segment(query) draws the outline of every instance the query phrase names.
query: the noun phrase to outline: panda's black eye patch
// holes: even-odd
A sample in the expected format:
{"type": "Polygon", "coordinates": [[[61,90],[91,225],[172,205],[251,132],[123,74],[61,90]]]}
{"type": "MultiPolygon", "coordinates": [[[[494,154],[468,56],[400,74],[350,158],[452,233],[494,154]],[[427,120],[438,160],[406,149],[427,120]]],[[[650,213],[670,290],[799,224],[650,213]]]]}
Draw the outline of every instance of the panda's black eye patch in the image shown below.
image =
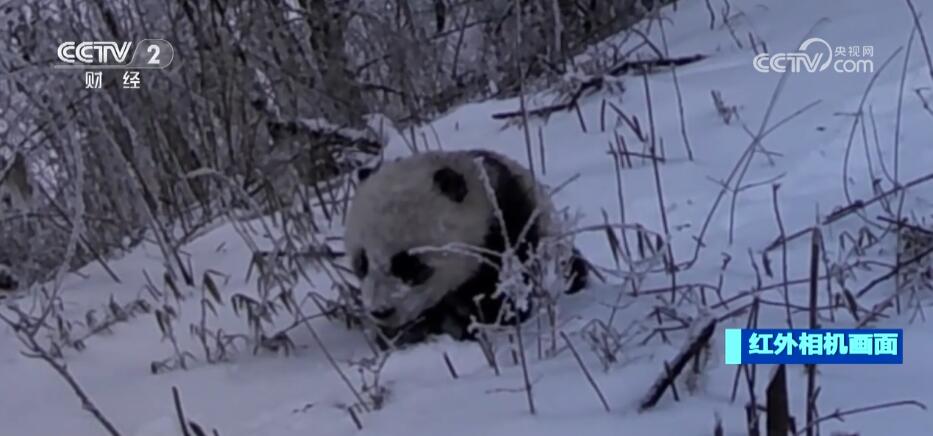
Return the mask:
{"type": "Polygon", "coordinates": [[[355,274],[360,278],[365,277],[368,272],[368,260],[365,251],[361,251],[353,260],[353,269],[355,274]]]}
{"type": "Polygon", "coordinates": [[[461,202],[466,196],[468,192],[465,178],[459,173],[448,167],[444,167],[435,172],[433,178],[434,185],[438,188],[443,195],[455,202],[461,202]]]}
{"type": "Polygon", "coordinates": [[[433,273],[433,269],[416,256],[414,256],[405,251],[402,251],[393,256],[391,260],[391,274],[411,286],[416,286],[421,284],[428,280],[433,273]]]}

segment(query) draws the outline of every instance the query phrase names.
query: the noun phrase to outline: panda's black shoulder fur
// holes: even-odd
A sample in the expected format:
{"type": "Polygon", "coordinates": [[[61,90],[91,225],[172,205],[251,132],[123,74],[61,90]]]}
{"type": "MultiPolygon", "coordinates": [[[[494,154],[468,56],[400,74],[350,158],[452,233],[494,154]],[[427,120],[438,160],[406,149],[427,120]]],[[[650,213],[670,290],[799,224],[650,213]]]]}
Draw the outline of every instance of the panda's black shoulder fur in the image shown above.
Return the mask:
{"type": "MultiPolygon", "coordinates": [[[[438,304],[424,312],[418,322],[406,328],[400,342],[408,343],[418,341],[431,334],[448,334],[457,339],[474,339],[474,335],[468,330],[474,316],[481,323],[492,323],[501,322],[505,324],[524,321],[530,313],[526,312],[510,311],[515,317],[500,319],[504,298],[494,296],[499,280],[497,266],[502,265],[499,256],[485,255],[489,263],[483,262],[467,281],[449,292],[438,304]]],[[[495,199],[502,213],[501,223],[492,213],[482,248],[497,253],[503,252],[509,247],[515,249],[516,254],[523,263],[528,260],[530,249],[537,246],[542,235],[537,219],[528,224],[538,206],[536,193],[527,191],[519,174],[514,174],[510,168],[497,154],[482,150],[472,150],[468,154],[481,159],[495,194],[495,199]],[[500,227],[504,222],[505,232],[500,227]],[[508,237],[508,242],[503,237],[503,233],[508,237]]],[[[441,194],[458,203],[467,193],[467,187],[462,175],[451,174],[449,168],[444,168],[436,173],[433,181],[441,194]]],[[[577,292],[586,285],[588,266],[578,251],[574,249],[571,269],[575,278],[568,293],[577,292]]]]}
{"type": "MultiPolygon", "coordinates": [[[[490,152],[482,150],[472,150],[471,154],[482,159],[495,194],[496,204],[503,214],[502,223],[497,219],[492,218],[485,242],[485,248],[498,252],[504,251],[507,246],[513,246],[518,242],[522,232],[531,219],[537,205],[535,195],[524,188],[518,175],[513,173],[507,165],[496,155],[490,152]],[[501,226],[504,222],[505,228],[505,233],[509,239],[508,243],[503,239],[501,226]]],[[[526,260],[528,247],[537,245],[540,237],[537,222],[533,222],[521,242],[521,246],[516,247],[521,260],[526,260]]]]}
{"type": "MultiPolygon", "coordinates": [[[[470,155],[480,158],[495,194],[495,201],[502,213],[502,221],[491,215],[483,245],[484,249],[500,254],[510,247],[514,248],[517,256],[523,263],[528,259],[530,248],[538,245],[540,238],[540,230],[536,221],[529,224],[537,205],[534,193],[527,191],[516,174],[496,154],[482,150],[471,150],[470,155]],[[522,238],[522,232],[527,225],[527,231],[522,238]]],[[[499,281],[498,269],[490,264],[501,265],[499,256],[485,255],[487,262],[482,263],[469,280],[450,292],[440,303],[425,313],[423,318],[433,333],[447,333],[460,339],[473,338],[468,329],[471,322],[470,316],[476,316],[479,322],[486,323],[523,321],[529,313],[517,313],[518,318],[499,319],[504,299],[493,297],[499,281]]]]}

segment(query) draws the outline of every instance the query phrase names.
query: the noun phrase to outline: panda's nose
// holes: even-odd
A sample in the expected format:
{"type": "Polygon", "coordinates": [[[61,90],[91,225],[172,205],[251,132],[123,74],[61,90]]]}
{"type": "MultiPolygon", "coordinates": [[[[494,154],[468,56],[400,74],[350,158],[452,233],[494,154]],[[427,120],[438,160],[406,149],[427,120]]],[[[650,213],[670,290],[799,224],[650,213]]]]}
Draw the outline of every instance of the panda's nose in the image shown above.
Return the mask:
{"type": "Polygon", "coordinates": [[[380,320],[384,320],[394,315],[396,311],[394,308],[389,307],[385,308],[382,308],[370,311],[370,314],[375,318],[380,320]]]}

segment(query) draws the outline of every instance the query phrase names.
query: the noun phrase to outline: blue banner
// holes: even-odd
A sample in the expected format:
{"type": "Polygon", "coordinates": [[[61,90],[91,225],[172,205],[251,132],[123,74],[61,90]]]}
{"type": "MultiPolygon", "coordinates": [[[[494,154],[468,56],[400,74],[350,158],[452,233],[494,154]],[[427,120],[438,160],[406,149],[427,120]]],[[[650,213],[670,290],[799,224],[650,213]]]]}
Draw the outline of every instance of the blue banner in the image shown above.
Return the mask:
{"type": "Polygon", "coordinates": [[[725,329],[725,364],[903,364],[903,330],[899,329],[725,329]]]}

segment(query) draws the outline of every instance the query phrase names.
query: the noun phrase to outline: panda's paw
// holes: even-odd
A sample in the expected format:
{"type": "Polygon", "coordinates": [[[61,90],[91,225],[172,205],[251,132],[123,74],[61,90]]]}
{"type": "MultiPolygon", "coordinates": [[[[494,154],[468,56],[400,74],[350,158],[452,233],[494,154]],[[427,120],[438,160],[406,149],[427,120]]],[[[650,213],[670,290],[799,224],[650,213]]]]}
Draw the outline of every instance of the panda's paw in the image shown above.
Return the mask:
{"type": "Polygon", "coordinates": [[[375,338],[376,345],[383,351],[398,350],[403,349],[415,344],[426,342],[430,337],[433,332],[422,323],[415,322],[400,328],[381,327],[379,333],[375,338]]]}
{"type": "Polygon", "coordinates": [[[19,283],[13,275],[8,273],[5,271],[0,270],[0,291],[14,291],[18,289],[19,283]]]}
{"type": "Polygon", "coordinates": [[[571,260],[570,271],[572,278],[570,285],[566,292],[568,294],[574,294],[580,291],[586,287],[589,281],[589,274],[590,266],[578,249],[574,248],[571,260]]]}

